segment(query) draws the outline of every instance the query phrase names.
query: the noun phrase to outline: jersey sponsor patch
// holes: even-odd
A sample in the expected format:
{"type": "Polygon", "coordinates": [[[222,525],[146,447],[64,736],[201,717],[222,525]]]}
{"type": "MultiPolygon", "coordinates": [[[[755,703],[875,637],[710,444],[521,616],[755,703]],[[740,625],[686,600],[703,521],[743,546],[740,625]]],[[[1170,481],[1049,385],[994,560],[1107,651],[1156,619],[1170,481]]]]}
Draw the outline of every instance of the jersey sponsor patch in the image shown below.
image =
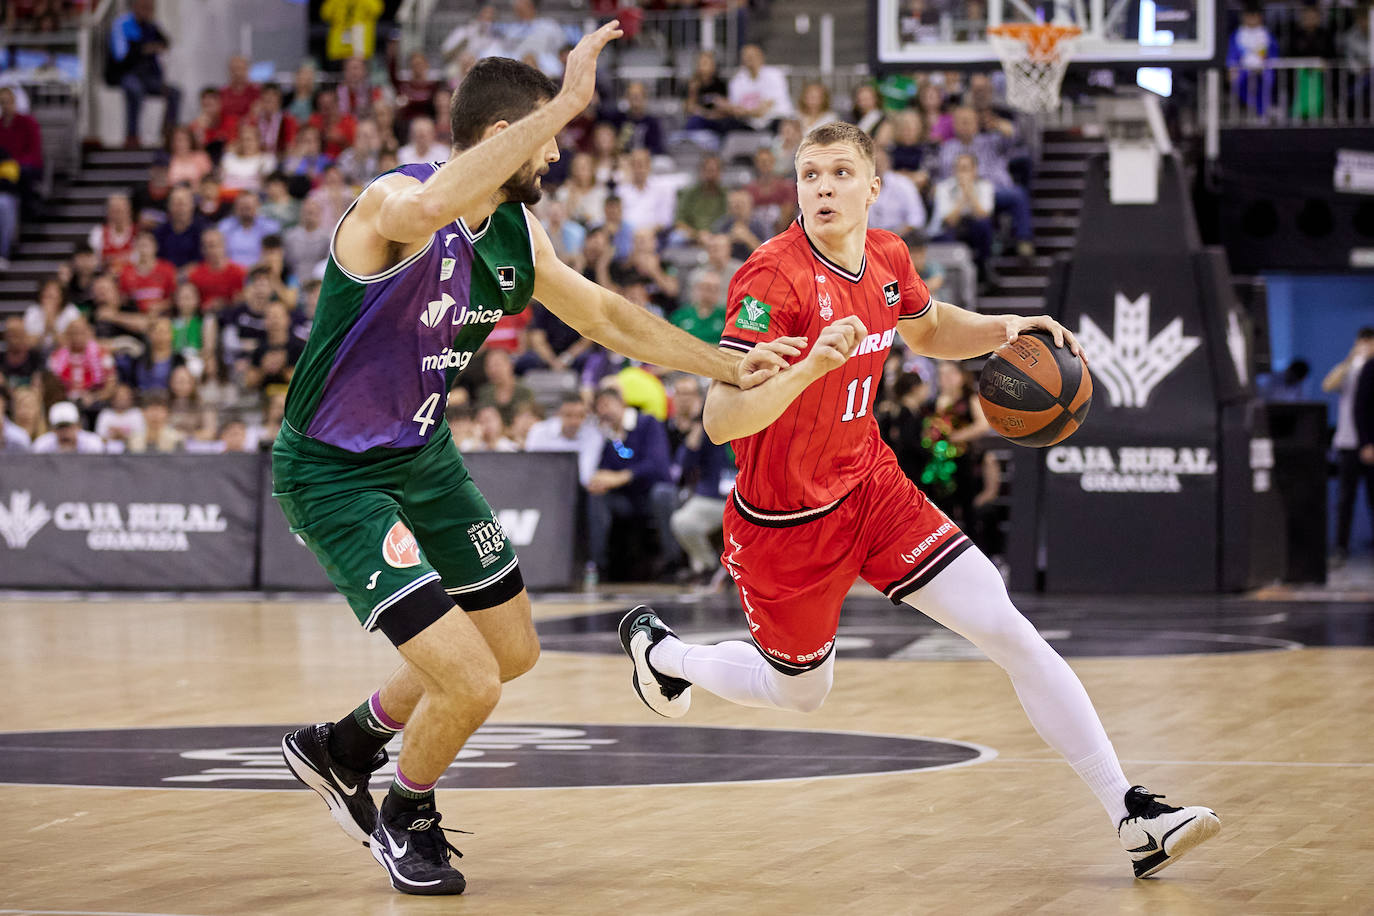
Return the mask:
{"type": "Polygon", "coordinates": [[[743,299],[741,305],[742,307],[734,325],[741,329],[757,332],[766,332],[770,325],[772,306],[747,294],[743,299]]]}
{"type": "Polygon", "coordinates": [[[447,281],[452,277],[457,259],[446,257],[441,260],[440,281],[447,281]]]}
{"type": "Polygon", "coordinates": [[[395,568],[407,568],[419,566],[421,562],[418,544],[413,534],[402,522],[398,521],[393,525],[384,538],[382,549],[382,554],[386,563],[395,568]]]}
{"type": "Polygon", "coordinates": [[[497,269],[499,286],[502,291],[511,291],[515,289],[516,283],[516,275],[514,266],[499,266],[497,269]]]}
{"type": "Polygon", "coordinates": [[[897,280],[883,286],[883,293],[886,305],[890,307],[897,305],[900,301],[900,294],[897,280]]]}

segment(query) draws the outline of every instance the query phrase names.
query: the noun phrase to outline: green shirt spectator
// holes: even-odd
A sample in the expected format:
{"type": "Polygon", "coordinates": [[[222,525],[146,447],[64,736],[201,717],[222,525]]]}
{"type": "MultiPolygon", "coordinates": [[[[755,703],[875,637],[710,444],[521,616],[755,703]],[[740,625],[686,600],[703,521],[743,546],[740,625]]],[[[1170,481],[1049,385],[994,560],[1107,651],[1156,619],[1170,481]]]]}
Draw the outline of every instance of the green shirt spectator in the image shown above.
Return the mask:
{"type": "Polygon", "coordinates": [[[675,217],[675,229],[683,242],[695,242],[699,234],[706,231],[727,212],[727,193],[721,182],[721,161],[718,156],[708,155],[702,159],[699,172],[699,181],[679,192],[675,217]]]}
{"type": "Polygon", "coordinates": [[[674,311],[669,318],[671,323],[697,338],[711,344],[719,343],[727,318],[727,308],[724,299],[724,284],[720,273],[709,269],[700,269],[694,279],[691,297],[686,305],[674,311]]]}

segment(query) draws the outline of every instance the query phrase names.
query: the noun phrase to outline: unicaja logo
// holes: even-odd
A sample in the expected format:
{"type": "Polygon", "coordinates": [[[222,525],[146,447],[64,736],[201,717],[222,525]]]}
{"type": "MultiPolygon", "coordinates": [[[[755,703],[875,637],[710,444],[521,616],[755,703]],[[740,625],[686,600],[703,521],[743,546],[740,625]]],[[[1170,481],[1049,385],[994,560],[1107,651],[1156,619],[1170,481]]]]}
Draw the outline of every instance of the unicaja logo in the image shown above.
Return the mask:
{"type": "Polygon", "coordinates": [[[1133,301],[1118,291],[1115,296],[1114,337],[1110,337],[1087,315],[1082,316],[1077,336],[1085,350],[1091,354],[1093,377],[1101,382],[1113,407],[1144,408],[1155,387],[1187,358],[1200,344],[1200,338],[1184,336],[1182,318],[1175,317],[1152,339],[1149,334],[1150,295],[1146,292],[1133,301]]]}
{"type": "Polygon", "coordinates": [[[43,503],[31,504],[31,495],[29,491],[11,491],[8,507],[0,504],[0,535],[10,549],[24,549],[32,538],[51,520],[52,515],[43,503]]]}

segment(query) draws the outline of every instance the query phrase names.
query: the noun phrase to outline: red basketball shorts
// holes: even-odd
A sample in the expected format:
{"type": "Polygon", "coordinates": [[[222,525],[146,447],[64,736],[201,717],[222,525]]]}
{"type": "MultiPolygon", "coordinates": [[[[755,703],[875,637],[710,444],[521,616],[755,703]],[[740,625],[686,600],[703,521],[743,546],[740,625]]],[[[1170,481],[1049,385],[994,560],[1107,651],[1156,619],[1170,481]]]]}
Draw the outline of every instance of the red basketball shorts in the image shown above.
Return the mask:
{"type": "Polygon", "coordinates": [[[753,641],[768,661],[783,673],[797,674],[822,664],[833,650],[842,603],[855,579],[860,576],[896,603],[924,585],[973,545],[957,526],[904,476],[894,459],[881,463],[872,475],[835,504],[803,512],[777,513],[752,507],[736,492],[725,508],[723,562],[736,582],[753,641]]]}

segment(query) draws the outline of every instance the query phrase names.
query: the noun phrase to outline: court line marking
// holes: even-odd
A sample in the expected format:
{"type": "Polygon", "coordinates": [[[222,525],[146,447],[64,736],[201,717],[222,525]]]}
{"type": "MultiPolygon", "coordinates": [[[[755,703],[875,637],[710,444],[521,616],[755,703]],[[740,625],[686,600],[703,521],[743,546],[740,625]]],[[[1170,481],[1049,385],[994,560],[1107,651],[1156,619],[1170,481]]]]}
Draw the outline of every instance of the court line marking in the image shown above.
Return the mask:
{"type": "Polygon", "coordinates": [[[199,916],[194,913],[159,913],[115,911],[108,909],[0,909],[5,916],[199,916]]]}
{"type": "MultiPolygon", "coordinates": [[[[1121,764],[1142,765],[1210,766],[1214,767],[1229,766],[1294,767],[1298,768],[1374,768],[1374,762],[1315,762],[1293,761],[1232,761],[1200,760],[1161,760],[1121,759],[1121,764]]],[[[1049,763],[1061,765],[1065,762],[1058,758],[1021,758],[999,757],[1000,762],[1011,763],[1049,763]]]]}

